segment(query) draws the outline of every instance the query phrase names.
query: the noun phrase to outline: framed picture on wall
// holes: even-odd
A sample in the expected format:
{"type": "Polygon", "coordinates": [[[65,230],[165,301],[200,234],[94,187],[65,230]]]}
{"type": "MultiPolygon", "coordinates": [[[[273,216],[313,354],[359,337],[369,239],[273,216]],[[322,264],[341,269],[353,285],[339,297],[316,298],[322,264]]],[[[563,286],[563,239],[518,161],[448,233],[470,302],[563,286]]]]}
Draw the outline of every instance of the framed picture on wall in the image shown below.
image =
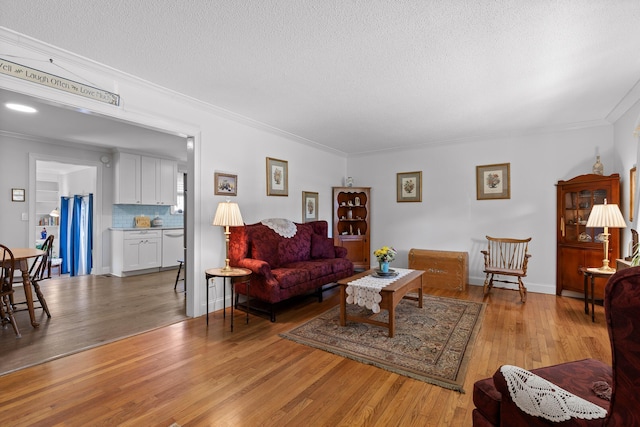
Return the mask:
{"type": "Polygon", "coordinates": [[[214,195],[220,195],[237,196],[237,175],[219,173],[215,172],[214,175],[214,195]]]}
{"type": "Polygon", "coordinates": [[[476,166],[477,200],[504,199],[510,199],[510,163],[488,165],[476,166]]]}
{"type": "Polygon", "coordinates": [[[267,196],[288,196],[288,161],[267,157],[266,162],[267,196]]]}
{"type": "Polygon", "coordinates": [[[25,202],[25,189],[12,188],[12,199],[10,199],[14,202],[25,202]]]}
{"type": "Polygon", "coordinates": [[[409,172],[397,173],[397,202],[422,202],[422,174],[421,170],[416,172],[409,172]]]}
{"type": "Polygon", "coordinates": [[[302,191],[302,219],[303,223],[314,221],[318,221],[318,201],[319,197],[317,192],[312,192],[302,191]]]}

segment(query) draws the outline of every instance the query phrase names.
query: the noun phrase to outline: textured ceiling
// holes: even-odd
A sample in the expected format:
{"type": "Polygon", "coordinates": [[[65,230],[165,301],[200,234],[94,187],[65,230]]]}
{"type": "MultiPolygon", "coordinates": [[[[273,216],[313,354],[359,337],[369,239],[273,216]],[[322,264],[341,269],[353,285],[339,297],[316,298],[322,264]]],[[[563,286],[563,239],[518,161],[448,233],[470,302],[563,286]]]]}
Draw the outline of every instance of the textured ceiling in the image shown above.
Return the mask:
{"type": "Polygon", "coordinates": [[[58,0],[52,3],[32,0],[3,0],[0,25],[206,102],[348,154],[470,138],[589,125],[610,121],[620,103],[636,95],[640,73],[640,3],[636,0],[522,0],[518,1],[424,0],[190,0],[58,0]]]}

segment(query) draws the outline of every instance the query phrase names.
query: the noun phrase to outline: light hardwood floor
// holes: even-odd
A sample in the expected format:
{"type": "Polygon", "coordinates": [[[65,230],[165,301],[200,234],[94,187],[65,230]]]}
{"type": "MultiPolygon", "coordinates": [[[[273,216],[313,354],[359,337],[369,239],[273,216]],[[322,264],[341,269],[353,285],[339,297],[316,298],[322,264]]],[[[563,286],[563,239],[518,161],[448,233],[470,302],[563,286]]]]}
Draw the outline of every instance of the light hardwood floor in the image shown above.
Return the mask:
{"type": "MultiPolygon", "coordinates": [[[[0,377],[0,425],[137,426],[168,426],[175,422],[187,426],[471,426],[473,382],[491,375],[503,363],[515,364],[528,369],[592,356],[610,364],[610,348],[601,306],[596,306],[596,324],[584,312],[583,300],[529,293],[527,303],[521,304],[517,291],[494,289],[485,300],[487,307],[482,328],[473,346],[473,359],[466,376],[465,393],[458,393],[372,367],[280,338],[279,334],[339,303],[335,291],[330,291],[322,304],[312,298],[298,302],[279,314],[275,324],[261,317],[251,316],[249,325],[244,324],[244,312],[236,311],[234,332],[229,332],[229,316],[223,320],[221,311],[214,313],[207,328],[203,317],[188,320],[0,377]]],[[[429,291],[434,294],[478,301],[483,300],[481,287],[471,286],[468,293],[459,294],[447,291],[429,291]]]]}
{"type": "MultiPolygon", "coordinates": [[[[173,290],[177,270],[168,270],[163,272],[124,278],[101,276],[56,277],[40,282],[52,316],[50,320],[41,309],[36,309],[36,318],[41,325],[37,328],[32,328],[25,305],[18,305],[23,310],[15,314],[22,337],[17,339],[11,327],[0,328],[0,344],[2,351],[0,362],[0,375],[35,364],[71,353],[186,319],[184,294],[173,290]]],[[[16,287],[14,296],[16,302],[25,301],[22,287],[16,287]]],[[[183,282],[179,282],[178,289],[182,289],[183,282]]]]}

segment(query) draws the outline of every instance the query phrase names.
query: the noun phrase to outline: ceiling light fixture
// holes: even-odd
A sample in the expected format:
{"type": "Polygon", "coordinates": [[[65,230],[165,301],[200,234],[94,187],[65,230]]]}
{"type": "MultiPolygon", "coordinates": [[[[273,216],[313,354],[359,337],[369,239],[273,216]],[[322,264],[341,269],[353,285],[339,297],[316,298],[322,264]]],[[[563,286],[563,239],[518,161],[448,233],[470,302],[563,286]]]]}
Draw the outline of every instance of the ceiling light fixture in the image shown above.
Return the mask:
{"type": "Polygon", "coordinates": [[[5,106],[10,109],[21,112],[30,113],[34,113],[38,111],[35,108],[28,106],[20,104],[10,103],[6,103],[5,106]]]}

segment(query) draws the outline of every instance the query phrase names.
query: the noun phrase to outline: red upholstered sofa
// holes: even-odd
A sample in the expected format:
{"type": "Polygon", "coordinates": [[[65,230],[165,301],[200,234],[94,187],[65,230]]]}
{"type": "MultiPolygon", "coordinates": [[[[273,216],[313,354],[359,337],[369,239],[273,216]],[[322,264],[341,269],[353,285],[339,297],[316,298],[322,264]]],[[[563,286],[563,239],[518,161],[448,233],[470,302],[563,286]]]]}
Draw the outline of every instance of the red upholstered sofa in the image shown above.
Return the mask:
{"type": "MultiPolygon", "coordinates": [[[[326,221],[314,221],[306,223],[294,223],[297,229],[294,236],[289,238],[281,236],[272,229],[261,223],[251,224],[238,227],[230,227],[229,257],[231,266],[247,268],[253,272],[250,283],[250,296],[270,304],[271,321],[275,321],[274,305],[292,297],[317,292],[322,302],[322,286],[353,275],[354,266],[346,257],[347,249],[334,246],[333,239],[328,237],[328,225],[326,221]]],[[[245,284],[237,283],[236,288],[237,293],[247,295],[245,284]]]]}
{"type": "Polygon", "coordinates": [[[490,426],[622,426],[627,427],[640,426],[640,314],[640,266],[619,271],[610,278],[606,286],[604,303],[605,313],[612,351],[612,367],[595,359],[587,359],[531,370],[535,374],[579,397],[600,406],[607,411],[606,418],[592,419],[582,419],[574,417],[561,422],[551,422],[541,417],[529,415],[521,410],[514,402],[509,392],[507,382],[499,368],[492,377],[477,381],[474,385],[473,400],[476,407],[473,412],[473,427],[490,426]],[[601,397],[603,387],[609,385],[610,401],[601,397]]]}

